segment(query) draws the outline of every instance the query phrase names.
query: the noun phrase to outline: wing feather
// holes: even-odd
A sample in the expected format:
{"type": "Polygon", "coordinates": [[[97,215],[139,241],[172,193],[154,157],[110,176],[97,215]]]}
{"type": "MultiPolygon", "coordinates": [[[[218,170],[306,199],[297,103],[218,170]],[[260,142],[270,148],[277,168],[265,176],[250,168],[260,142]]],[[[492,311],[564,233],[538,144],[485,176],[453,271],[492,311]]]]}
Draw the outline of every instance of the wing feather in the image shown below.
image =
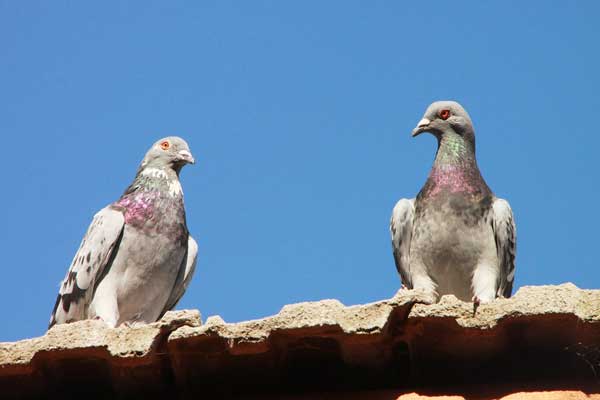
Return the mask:
{"type": "Polygon", "coordinates": [[[499,279],[498,296],[510,297],[511,296],[515,273],[516,243],[516,228],[511,208],[508,202],[503,199],[495,199],[492,207],[493,211],[492,228],[494,233],[499,264],[499,279]]]}
{"type": "Polygon", "coordinates": [[[59,291],[50,320],[49,328],[58,323],[64,323],[87,318],[87,310],[100,277],[102,277],[105,269],[112,261],[121,238],[125,221],[122,212],[109,205],[98,212],[95,216],[85,235],[64,279],[61,283],[59,291]]]}
{"type": "Polygon", "coordinates": [[[171,294],[167,302],[165,307],[161,313],[161,317],[168,311],[175,307],[185,292],[190,283],[195,271],[198,250],[198,246],[195,240],[190,235],[188,238],[188,247],[177,277],[171,294]]]}
{"type": "Polygon", "coordinates": [[[414,205],[415,199],[402,199],[394,207],[390,223],[390,231],[392,242],[393,251],[396,267],[401,277],[403,285],[410,289],[412,286],[412,282],[410,270],[410,244],[411,240],[414,215],[414,205]]]}

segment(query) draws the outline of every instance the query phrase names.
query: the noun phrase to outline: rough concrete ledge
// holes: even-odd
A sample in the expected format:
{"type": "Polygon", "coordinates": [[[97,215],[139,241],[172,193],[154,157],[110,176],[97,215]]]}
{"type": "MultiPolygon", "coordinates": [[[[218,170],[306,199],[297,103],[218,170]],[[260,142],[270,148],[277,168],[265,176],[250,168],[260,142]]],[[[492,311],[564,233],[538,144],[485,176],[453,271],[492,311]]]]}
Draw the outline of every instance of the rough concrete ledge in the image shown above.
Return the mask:
{"type": "Polygon", "coordinates": [[[42,356],[51,358],[53,354],[76,354],[81,350],[93,349],[99,353],[105,353],[104,358],[118,360],[133,358],[145,359],[149,357],[161,340],[165,341],[171,332],[182,326],[200,326],[201,322],[198,310],[168,311],[161,320],[152,324],[110,329],[103,322],[96,320],[88,320],[70,324],[57,325],[48,331],[45,336],[37,338],[10,343],[0,343],[0,376],[7,375],[14,371],[18,373],[22,368],[32,370],[34,358],[42,356]]]}
{"type": "Polygon", "coordinates": [[[265,395],[318,391],[350,391],[376,389],[461,386],[474,382],[506,387],[509,395],[511,385],[533,390],[538,387],[600,393],[600,290],[581,290],[569,283],[557,286],[522,287],[511,299],[501,299],[480,306],[475,317],[471,305],[446,295],[438,304],[423,305],[424,297],[415,291],[401,290],[391,299],[368,304],[347,307],[335,299],[284,306],[277,315],[258,320],[227,324],[219,316],[211,317],[202,325],[198,311],[168,312],[161,321],[149,325],[111,329],[97,320],[55,326],[45,336],[13,343],[0,343],[0,389],[4,398],[46,397],[50,395],[83,395],[94,398],[135,397],[155,398],[177,394],[182,398],[210,394],[214,396],[265,395]]]}

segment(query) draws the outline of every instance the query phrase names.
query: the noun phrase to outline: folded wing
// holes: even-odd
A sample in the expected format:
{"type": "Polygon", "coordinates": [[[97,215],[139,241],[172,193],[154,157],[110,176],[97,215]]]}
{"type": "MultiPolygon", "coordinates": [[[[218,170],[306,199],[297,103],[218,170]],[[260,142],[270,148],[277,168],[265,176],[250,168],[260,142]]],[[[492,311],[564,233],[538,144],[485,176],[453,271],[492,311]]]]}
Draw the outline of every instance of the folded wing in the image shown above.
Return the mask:
{"type": "Polygon", "coordinates": [[[190,235],[188,238],[188,244],[187,253],[182,263],[171,294],[167,302],[165,307],[161,313],[161,317],[168,311],[174,308],[177,304],[187,289],[195,271],[198,250],[198,246],[195,240],[190,235]]]}
{"type": "Polygon", "coordinates": [[[512,211],[508,202],[503,199],[496,199],[492,205],[493,213],[492,224],[496,245],[499,264],[499,277],[498,296],[510,297],[512,290],[515,273],[516,241],[516,228],[512,211]]]}
{"type": "Polygon", "coordinates": [[[116,254],[123,231],[125,221],[122,212],[109,206],[96,213],[86,233],[64,279],[61,283],[58,296],[50,319],[49,328],[58,323],[64,323],[87,318],[87,310],[92,298],[95,288],[116,254]]]}
{"type": "Polygon", "coordinates": [[[397,269],[401,277],[403,285],[410,289],[412,285],[410,270],[410,255],[409,253],[412,234],[412,230],[414,215],[414,199],[402,199],[394,207],[390,223],[390,232],[392,241],[393,253],[397,269]]]}

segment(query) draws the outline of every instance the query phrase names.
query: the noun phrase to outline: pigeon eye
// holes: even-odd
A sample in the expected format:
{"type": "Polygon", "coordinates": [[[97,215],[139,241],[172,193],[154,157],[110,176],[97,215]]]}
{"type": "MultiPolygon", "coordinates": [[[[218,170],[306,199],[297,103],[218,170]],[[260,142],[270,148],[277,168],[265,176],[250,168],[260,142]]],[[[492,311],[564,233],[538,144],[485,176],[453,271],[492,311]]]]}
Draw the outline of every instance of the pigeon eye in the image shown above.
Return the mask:
{"type": "Polygon", "coordinates": [[[450,115],[450,111],[446,109],[439,111],[439,117],[444,120],[448,119],[450,115]]]}
{"type": "Polygon", "coordinates": [[[160,143],[160,145],[161,149],[166,150],[170,148],[170,143],[168,141],[164,141],[160,143]]]}

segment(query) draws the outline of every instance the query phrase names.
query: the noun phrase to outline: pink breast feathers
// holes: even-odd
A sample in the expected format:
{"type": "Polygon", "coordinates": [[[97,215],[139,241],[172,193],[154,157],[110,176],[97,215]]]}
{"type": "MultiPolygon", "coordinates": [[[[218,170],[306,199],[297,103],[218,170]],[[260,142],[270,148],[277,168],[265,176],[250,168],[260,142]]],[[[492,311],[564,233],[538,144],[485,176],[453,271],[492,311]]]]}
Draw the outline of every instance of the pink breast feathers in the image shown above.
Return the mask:
{"type": "Polygon", "coordinates": [[[433,168],[429,178],[433,184],[429,195],[434,196],[443,190],[448,190],[454,193],[458,192],[475,194],[479,191],[468,171],[460,166],[445,166],[442,168],[433,168]]]}
{"type": "Polygon", "coordinates": [[[154,204],[157,194],[145,192],[147,193],[139,193],[130,197],[128,196],[123,198],[116,203],[125,208],[125,223],[127,224],[140,225],[152,218],[154,210],[154,204]]]}

